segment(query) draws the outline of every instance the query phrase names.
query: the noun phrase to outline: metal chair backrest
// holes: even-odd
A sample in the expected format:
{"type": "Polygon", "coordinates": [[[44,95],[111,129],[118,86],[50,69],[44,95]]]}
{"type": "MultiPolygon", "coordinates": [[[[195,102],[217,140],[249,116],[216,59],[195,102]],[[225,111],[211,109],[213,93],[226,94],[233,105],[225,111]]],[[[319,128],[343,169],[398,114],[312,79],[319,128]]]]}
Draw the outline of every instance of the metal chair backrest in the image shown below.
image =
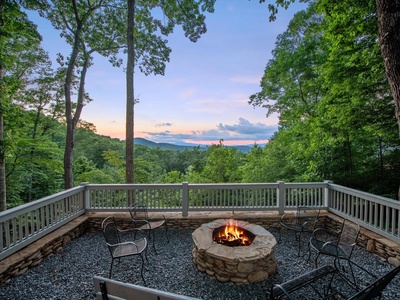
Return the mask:
{"type": "Polygon", "coordinates": [[[316,225],[319,219],[320,213],[320,207],[308,206],[298,206],[297,209],[295,216],[296,214],[296,221],[295,221],[297,225],[303,225],[305,230],[312,231],[316,229],[316,225]],[[305,223],[305,218],[311,220],[305,223]]]}
{"type": "Polygon", "coordinates": [[[377,280],[373,283],[350,298],[347,300],[368,300],[372,299],[376,297],[381,297],[382,292],[391,281],[400,271],[400,266],[398,266],[392,270],[382,277],[377,280]]]}
{"type": "Polygon", "coordinates": [[[118,229],[113,219],[109,219],[107,223],[103,221],[103,234],[108,247],[112,255],[113,249],[117,247],[121,242],[118,231],[118,229]]]}
{"type": "Polygon", "coordinates": [[[360,226],[356,223],[345,219],[343,222],[338,242],[338,246],[340,246],[348,255],[350,257],[358,238],[360,229],[360,226]]]}
{"type": "Polygon", "coordinates": [[[133,220],[138,219],[146,220],[148,219],[148,215],[147,206],[144,204],[131,204],[133,205],[129,206],[129,210],[131,217],[133,220]]]}

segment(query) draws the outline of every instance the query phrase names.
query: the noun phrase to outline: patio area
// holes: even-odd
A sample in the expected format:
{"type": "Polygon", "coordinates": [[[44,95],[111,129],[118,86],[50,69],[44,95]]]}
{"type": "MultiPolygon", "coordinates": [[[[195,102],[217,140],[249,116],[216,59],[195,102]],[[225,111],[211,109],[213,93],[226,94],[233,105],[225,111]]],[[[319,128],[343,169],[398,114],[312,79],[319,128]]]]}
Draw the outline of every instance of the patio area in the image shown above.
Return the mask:
{"type": "MultiPolygon", "coordinates": [[[[150,245],[148,249],[148,256],[149,262],[145,264],[144,276],[148,287],[174,293],[202,299],[267,299],[267,293],[273,284],[283,282],[315,268],[313,257],[310,262],[306,261],[307,257],[305,237],[301,257],[297,256],[297,243],[293,234],[285,231],[281,242],[276,245],[275,250],[278,271],[264,282],[241,285],[230,283],[222,283],[197,270],[192,260],[192,250],[193,246],[192,229],[171,229],[169,233],[169,243],[165,238],[165,234],[162,230],[156,231],[157,254],[150,245]]],[[[0,299],[95,299],[93,283],[93,275],[108,277],[111,259],[101,232],[87,233],[67,244],[63,251],[44,259],[40,265],[30,269],[24,274],[11,280],[8,284],[0,287],[0,299]]],[[[112,279],[139,285],[144,285],[139,273],[141,261],[139,257],[132,257],[122,259],[114,264],[112,279]]],[[[390,271],[394,267],[382,259],[362,249],[357,249],[353,255],[354,261],[372,271],[379,277],[390,271]]],[[[383,299],[400,299],[400,276],[397,276],[385,290],[383,299]]],[[[366,284],[370,279],[360,273],[356,273],[357,279],[366,284]]],[[[331,263],[331,259],[321,257],[320,264],[331,263]]],[[[277,238],[277,232],[276,228],[270,228],[270,232],[277,238]]],[[[312,294],[307,294],[307,299],[312,299],[312,294]]]]}

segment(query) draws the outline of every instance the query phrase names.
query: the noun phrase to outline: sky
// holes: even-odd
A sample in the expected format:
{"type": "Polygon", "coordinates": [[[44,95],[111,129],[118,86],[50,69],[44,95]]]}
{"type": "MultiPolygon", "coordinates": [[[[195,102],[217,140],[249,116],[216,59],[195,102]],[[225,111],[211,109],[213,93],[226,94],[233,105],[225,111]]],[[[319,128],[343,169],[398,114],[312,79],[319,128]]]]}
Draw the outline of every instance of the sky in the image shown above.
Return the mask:
{"type": "MultiPolygon", "coordinates": [[[[306,8],[305,4],[293,4],[288,10],[280,9],[275,22],[269,22],[269,13],[267,3],[260,4],[258,0],[217,0],[215,6],[215,12],[206,16],[207,31],[195,44],[186,38],[178,26],[168,38],[168,44],[172,50],[164,75],[145,75],[135,70],[135,98],[140,99],[134,110],[134,135],[156,142],[162,142],[182,145],[186,144],[205,145],[218,144],[222,138],[224,145],[244,145],[265,144],[278,128],[278,115],[266,117],[266,109],[247,104],[251,95],[261,91],[260,82],[267,63],[271,59],[277,36],[285,31],[289,22],[297,11],[306,8]]],[[[98,134],[125,140],[126,86],[124,68],[113,67],[106,58],[96,56],[87,74],[86,89],[93,101],[83,108],[81,119],[94,124],[98,134]]],[[[54,61],[58,52],[69,55],[71,49],[62,39],[48,21],[34,15],[30,18],[38,25],[38,29],[43,37],[42,47],[49,52],[50,58],[54,61]]]]}

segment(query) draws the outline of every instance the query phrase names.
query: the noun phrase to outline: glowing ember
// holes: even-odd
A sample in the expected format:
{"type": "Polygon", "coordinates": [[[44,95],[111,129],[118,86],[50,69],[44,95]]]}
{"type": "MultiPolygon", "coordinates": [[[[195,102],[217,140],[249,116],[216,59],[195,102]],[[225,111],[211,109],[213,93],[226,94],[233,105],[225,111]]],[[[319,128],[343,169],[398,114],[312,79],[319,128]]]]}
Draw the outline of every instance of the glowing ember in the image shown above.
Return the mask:
{"type": "Polygon", "coordinates": [[[218,228],[214,229],[213,236],[213,240],[218,243],[228,246],[247,246],[251,244],[255,236],[247,230],[237,226],[237,222],[231,219],[228,225],[222,226],[218,228]]]}

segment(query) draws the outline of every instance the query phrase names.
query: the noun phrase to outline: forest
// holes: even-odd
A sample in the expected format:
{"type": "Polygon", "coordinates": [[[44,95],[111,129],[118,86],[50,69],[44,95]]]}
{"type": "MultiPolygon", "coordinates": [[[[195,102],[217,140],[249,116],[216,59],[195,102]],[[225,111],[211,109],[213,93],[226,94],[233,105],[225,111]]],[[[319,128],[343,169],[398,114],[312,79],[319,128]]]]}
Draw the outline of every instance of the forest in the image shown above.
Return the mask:
{"type": "MultiPolygon", "coordinates": [[[[378,20],[374,1],[350,1],[320,0],[310,1],[307,9],[296,14],[285,31],[276,40],[272,59],[267,63],[260,85],[260,90],[249,96],[249,105],[266,110],[266,114],[279,113],[279,129],[265,146],[255,145],[248,154],[224,145],[223,140],[204,149],[196,147],[182,151],[151,148],[96,134],[95,126],[80,119],[80,112],[88,101],[93,101],[84,89],[84,78],[94,52],[109,57],[115,65],[115,44],[108,44],[107,52],[104,47],[110,41],[95,39],[100,15],[116,27],[106,29],[115,33],[113,43],[125,44],[120,38],[124,31],[114,18],[121,14],[121,10],[112,11],[114,1],[99,1],[109,7],[86,24],[87,18],[75,23],[71,19],[81,10],[93,11],[79,1],[23,1],[2,1],[1,9],[0,122],[0,174],[4,196],[3,209],[14,207],[56,193],[68,187],[68,180],[72,179],[74,187],[82,182],[115,184],[127,182],[127,147],[133,147],[134,183],[246,183],[286,181],[291,182],[310,182],[330,180],[338,184],[398,200],[400,165],[400,141],[394,101],[381,52],[378,35],[378,20]],[[62,31],[71,48],[71,58],[60,57],[56,69],[51,63],[41,45],[41,37],[26,13],[26,9],[38,9],[58,29],[62,31]],[[72,24],[83,31],[75,37],[76,30],[68,31],[72,24]],[[85,25],[91,28],[91,32],[85,31],[85,25]],[[72,9],[61,10],[62,6],[72,9]]],[[[181,15],[172,9],[176,1],[137,1],[138,41],[160,41],[154,32],[148,32],[148,21],[155,26],[159,23],[147,12],[158,3],[171,21],[170,26],[186,24],[181,15]]],[[[143,72],[162,73],[166,59],[159,53],[149,50],[149,54],[142,50],[135,59],[142,64],[143,72]],[[151,55],[160,57],[152,60],[151,55]]],[[[194,15],[202,16],[200,10],[212,12],[212,0],[206,1],[186,1],[194,15]]],[[[195,40],[196,27],[188,28],[195,40]]],[[[168,27],[161,30],[166,36],[172,28],[168,27]]],[[[202,26],[201,17],[195,26],[202,26]]]]}

